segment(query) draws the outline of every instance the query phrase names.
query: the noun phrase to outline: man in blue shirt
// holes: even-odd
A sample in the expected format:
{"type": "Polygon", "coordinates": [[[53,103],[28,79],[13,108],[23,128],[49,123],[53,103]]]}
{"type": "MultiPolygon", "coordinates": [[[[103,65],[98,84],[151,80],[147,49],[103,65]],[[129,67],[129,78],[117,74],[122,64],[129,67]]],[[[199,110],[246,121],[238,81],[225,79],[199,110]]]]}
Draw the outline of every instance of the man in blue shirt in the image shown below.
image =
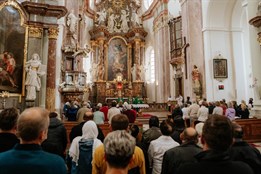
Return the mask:
{"type": "Polygon", "coordinates": [[[20,116],[17,122],[17,131],[19,136],[21,140],[20,144],[15,145],[14,149],[1,153],[0,154],[0,174],[18,174],[22,173],[31,174],[67,174],[65,163],[63,159],[57,155],[45,152],[41,149],[41,144],[47,137],[48,128],[49,124],[49,112],[45,109],[34,107],[25,110],[20,116]]]}

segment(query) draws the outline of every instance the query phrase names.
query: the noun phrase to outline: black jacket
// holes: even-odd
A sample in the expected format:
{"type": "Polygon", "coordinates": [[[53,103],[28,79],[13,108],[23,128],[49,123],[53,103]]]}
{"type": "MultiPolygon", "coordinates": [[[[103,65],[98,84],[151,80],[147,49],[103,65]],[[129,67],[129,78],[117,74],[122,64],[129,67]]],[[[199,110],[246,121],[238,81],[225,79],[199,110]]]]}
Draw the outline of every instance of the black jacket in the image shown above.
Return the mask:
{"type": "Polygon", "coordinates": [[[3,152],[11,149],[15,146],[14,145],[20,142],[16,135],[11,133],[0,133],[0,152],[3,152]]]}
{"type": "Polygon", "coordinates": [[[180,166],[182,164],[194,162],[196,162],[196,158],[194,156],[203,150],[202,149],[202,148],[197,145],[193,142],[189,142],[176,147],[172,148],[165,152],[164,156],[163,157],[162,169],[161,174],[175,174],[180,166]]]}
{"type": "Polygon", "coordinates": [[[67,145],[67,137],[66,130],[63,123],[58,119],[56,118],[50,118],[50,124],[48,130],[48,136],[46,140],[42,143],[42,149],[48,152],[60,155],[62,157],[64,157],[64,153],[67,145]]]}
{"type": "Polygon", "coordinates": [[[243,141],[239,141],[241,142],[235,142],[232,147],[231,146],[229,153],[230,151],[230,156],[232,160],[237,161],[242,161],[248,164],[253,170],[255,174],[261,174],[261,155],[259,151],[255,148],[251,146],[247,143],[243,141]]]}
{"type": "Polygon", "coordinates": [[[239,161],[232,161],[229,156],[229,152],[216,152],[209,150],[210,151],[205,151],[201,152],[194,157],[196,157],[198,161],[197,163],[193,163],[182,165],[179,169],[177,173],[178,174],[229,174],[254,174],[252,168],[251,170],[250,166],[243,162],[239,161]]]}

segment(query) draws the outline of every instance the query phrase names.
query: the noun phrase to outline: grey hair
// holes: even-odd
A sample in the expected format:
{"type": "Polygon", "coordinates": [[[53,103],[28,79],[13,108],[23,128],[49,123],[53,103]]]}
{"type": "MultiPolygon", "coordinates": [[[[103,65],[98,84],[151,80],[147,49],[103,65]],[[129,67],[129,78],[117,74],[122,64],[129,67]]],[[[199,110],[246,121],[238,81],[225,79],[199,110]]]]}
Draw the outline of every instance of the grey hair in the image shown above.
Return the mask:
{"type": "Polygon", "coordinates": [[[120,168],[126,168],[128,165],[134,153],[136,142],[134,138],[128,133],[124,130],[118,130],[112,132],[107,135],[104,141],[104,145],[106,160],[109,164],[111,167],[120,168]]]}

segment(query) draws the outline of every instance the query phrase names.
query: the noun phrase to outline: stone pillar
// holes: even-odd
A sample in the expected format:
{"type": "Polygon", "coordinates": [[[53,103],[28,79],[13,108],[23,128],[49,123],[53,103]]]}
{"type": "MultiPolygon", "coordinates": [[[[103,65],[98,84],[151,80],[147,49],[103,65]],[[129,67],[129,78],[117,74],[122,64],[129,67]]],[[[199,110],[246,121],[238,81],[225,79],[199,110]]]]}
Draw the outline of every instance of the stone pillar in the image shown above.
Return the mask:
{"type": "Polygon", "coordinates": [[[141,73],[140,60],[141,44],[141,40],[139,39],[134,39],[135,43],[135,50],[134,63],[136,67],[136,73],[135,77],[136,75],[136,80],[134,81],[141,81],[141,73]]]}
{"type": "Polygon", "coordinates": [[[165,10],[161,12],[161,16],[156,18],[154,22],[154,42],[157,43],[157,49],[155,49],[155,66],[156,94],[156,102],[158,103],[162,103],[166,102],[169,96],[170,90],[170,73],[169,52],[169,28],[168,23],[169,19],[168,12],[169,11],[165,10]]]}
{"type": "Polygon", "coordinates": [[[58,29],[55,25],[54,27],[50,27],[48,30],[49,43],[48,50],[48,56],[47,75],[47,79],[46,98],[46,109],[48,109],[50,111],[55,111],[55,89],[56,71],[55,72],[56,64],[56,43],[58,35],[59,30],[58,29]]]}
{"type": "Polygon", "coordinates": [[[99,43],[98,50],[99,48],[98,53],[98,70],[97,68],[98,72],[97,70],[98,75],[97,73],[98,77],[98,81],[103,81],[104,79],[105,73],[104,52],[104,38],[100,38],[99,40],[98,38],[99,43]]]}
{"type": "Polygon", "coordinates": [[[126,45],[128,46],[128,77],[129,81],[133,81],[131,76],[131,72],[132,60],[132,45],[130,44],[126,45]]]}
{"type": "Polygon", "coordinates": [[[140,65],[140,55],[141,41],[140,39],[134,39],[135,43],[135,55],[134,64],[139,65],[140,65]]]}
{"type": "Polygon", "coordinates": [[[199,68],[202,78],[201,77],[202,83],[201,81],[202,89],[202,97],[206,97],[206,85],[205,80],[206,82],[205,73],[205,60],[204,56],[203,39],[203,35],[201,34],[195,34],[198,33],[202,33],[202,5],[201,0],[192,0],[194,1],[186,0],[180,0],[181,7],[182,25],[182,37],[186,37],[186,40],[190,45],[187,50],[187,56],[186,54],[187,60],[187,79],[184,79],[184,96],[191,96],[192,98],[196,98],[196,95],[193,91],[192,79],[192,75],[191,73],[193,69],[194,64],[195,65],[199,68]]]}

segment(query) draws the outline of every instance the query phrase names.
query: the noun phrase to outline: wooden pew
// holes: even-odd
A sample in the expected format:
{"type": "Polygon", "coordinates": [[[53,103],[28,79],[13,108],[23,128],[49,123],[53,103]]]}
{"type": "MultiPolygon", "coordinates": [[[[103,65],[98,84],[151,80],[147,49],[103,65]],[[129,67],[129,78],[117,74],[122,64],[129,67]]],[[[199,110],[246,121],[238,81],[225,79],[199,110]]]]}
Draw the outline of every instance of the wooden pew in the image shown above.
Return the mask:
{"type": "MultiPolygon", "coordinates": [[[[64,121],[64,125],[66,129],[67,133],[67,138],[68,142],[67,146],[68,148],[70,144],[69,135],[71,131],[72,127],[73,127],[78,124],[79,124],[79,122],[71,121],[64,121]]],[[[108,123],[103,124],[97,125],[101,128],[104,135],[106,138],[106,136],[110,131],[110,127],[108,123]]],[[[139,126],[140,130],[141,133],[143,130],[143,124],[139,122],[135,122],[135,124],[137,124],[139,126]]]]}
{"type": "Polygon", "coordinates": [[[261,119],[236,119],[236,123],[237,123],[242,126],[244,134],[243,137],[244,140],[250,143],[259,142],[261,142],[261,119]]]}

